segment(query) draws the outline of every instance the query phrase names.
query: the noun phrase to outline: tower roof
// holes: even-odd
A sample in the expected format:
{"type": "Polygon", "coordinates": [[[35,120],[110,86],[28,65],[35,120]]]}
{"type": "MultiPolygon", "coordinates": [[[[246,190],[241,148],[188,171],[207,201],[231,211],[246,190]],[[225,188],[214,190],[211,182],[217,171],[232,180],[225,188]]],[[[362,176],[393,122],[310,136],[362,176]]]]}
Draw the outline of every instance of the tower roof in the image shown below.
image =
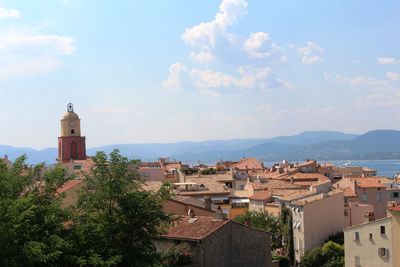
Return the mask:
{"type": "Polygon", "coordinates": [[[71,103],[70,102],[67,106],[67,112],[63,115],[62,120],[79,120],[79,116],[75,113],[74,114],[73,108],[73,104],[71,103]]]}
{"type": "Polygon", "coordinates": [[[79,120],[79,116],[75,113],[73,111],[71,112],[67,111],[69,112],[67,112],[63,115],[62,120],[79,120]]]}

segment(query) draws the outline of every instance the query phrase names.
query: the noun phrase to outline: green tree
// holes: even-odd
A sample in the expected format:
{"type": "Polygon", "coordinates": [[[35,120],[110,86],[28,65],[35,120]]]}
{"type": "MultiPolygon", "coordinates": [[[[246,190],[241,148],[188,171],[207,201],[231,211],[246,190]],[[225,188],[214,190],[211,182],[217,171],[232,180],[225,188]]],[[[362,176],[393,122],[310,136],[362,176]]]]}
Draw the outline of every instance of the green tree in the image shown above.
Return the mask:
{"type": "Polygon", "coordinates": [[[340,267],[344,266],[344,250],[343,246],[339,244],[332,241],[329,241],[323,245],[322,250],[323,256],[326,262],[325,261],[324,267],[340,267]]]}
{"type": "Polygon", "coordinates": [[[284,245],[284,251],[286,256],[289,260],[291,265],[293,265],[294,261],[294,254],[293,231],[292,213],[290,209],[288,208],[283,204],[281,208],[280,221],[281,225],[282,237],[284,245]]]}
{"type": "Polygon", "coordinates": [[[322,249],[318,247],[309,250],[305,252],[304,256],[301,258],[300,267],[314,267],[318,266],[322,267],[324,265],[325,261],[324,257],[323,256],[322,249]]]}
{"type": "Polygon", "coordinates": [[[325,242],[332,241],[341,245],[344,245],[344,232],[342,231],[340,232],[339,232],[335,234],[330,235],[326,241],[325,239],[325,242]]]}
{"type": "Polygon", "coordinates": [[[69,217],[69,211],[61,209],[61,205],[62,195],[57,193],[57,188],[63,184],[68,179],[65,170],[57,167],[40,175],[43,170],[43,165],[39,165],[33,168],[26,168],[25,163],[26,158],[23,156],[16,160],[11,168],[7,168],[4,163],[0,160],[0,266],[62,266],[68,256],[71,245],[68,240],[65,225],[69,217]]]}
{"type": "Polygon", "coordinates": [[[86,184],[76,208],[76,215],[72,225],[73,239],[76,243],[74,254],[71,264],[82,266],[151,266],[157,263],[159,256],[152,241],[161,235],[165,227],[171,222],[171,218],[162,212],[162,203],[170,196],[168,186],[155,193],[140,190],[140,176],[134,169],[129,167],[129,161],[117,151],[113,151],[109,156],[102,152],[97,153],[93,158],[95,166],[85,178],[86,184]]]}
{"type": "Polygon", "coordinates": [[[257,229],[272,233],[272,249],[282,248],[282,236],[279,218],[272,215],[267,212],[263,211],[248,211],[243,215],[237,216],[234,220],[240,223],[242,223],[257,229]]]}
{"type": "Polygon", "coordinates": [[[301,267],[312,267],[316,266],[327,267],[344,267],[344,250],[343,246],[332,241],[329,241],[322,246],[323,247],[314,248],[310,250],[306,251],[305,255],[302,258],[300,264],[301,267]]]}

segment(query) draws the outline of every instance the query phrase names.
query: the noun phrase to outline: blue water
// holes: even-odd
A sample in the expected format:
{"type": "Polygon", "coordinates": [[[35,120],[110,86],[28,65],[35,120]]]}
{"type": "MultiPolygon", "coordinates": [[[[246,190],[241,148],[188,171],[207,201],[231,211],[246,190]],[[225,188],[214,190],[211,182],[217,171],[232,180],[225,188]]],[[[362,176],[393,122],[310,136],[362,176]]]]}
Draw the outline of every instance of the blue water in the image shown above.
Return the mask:
{"type": "MultiPolygon", "coordinates": [[[[361,166],[371,168],[377,170],[377,174],[378,176],[393,177],[398,173],[400,172],[400,160],[351,160],[350,163],[356,166],[361,166]]],[[[341,166],[350,161],[339,160],[341,161],[329,161],[338,166],[341,166]]]]}
{"type": "MultiPolygon", "coordinates": [[[[377,170],[377,175],[379,176],[383,176],[391,178],[395,176],[398,173],[400,173],[400,160],[335,160],[331,161],[320,161],[320,163],[328,162],[332,163],[337,166],[342,166],[347,163],[349,162],[353,165],[357,166],[361,166],[371,168],[377,170]]],[[[271,162],[265,162],[265,166],[268,167],[272,166],[274,164],[271,162]]]]}

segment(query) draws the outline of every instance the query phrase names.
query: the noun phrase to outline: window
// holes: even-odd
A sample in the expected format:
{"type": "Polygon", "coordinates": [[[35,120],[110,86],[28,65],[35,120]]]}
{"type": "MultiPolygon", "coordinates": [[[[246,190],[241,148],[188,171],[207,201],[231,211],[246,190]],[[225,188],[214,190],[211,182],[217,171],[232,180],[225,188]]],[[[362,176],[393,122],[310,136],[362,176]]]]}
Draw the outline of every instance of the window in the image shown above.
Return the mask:
{"type": "Polygon", "coordinates": [[[372,240],[373,238],[373,234],[371,232],[369,235],[369,239],[372,240]]]}
{"type": "Polygon", "coordinates": [[[71,129],[71,134],[74,134],[74,129],[71,129]]]}
{"type": "Polygon", "coordinates": [[[360,240],[359,233],[360,232],[355,232],[355,236],[354,239],[355,241],[359,241],[360,240]]]}
{"type": "Polygon", "coordinates": [[[383,193],[382,192],[378,192],[377,195],[377,201],[380,201],[378,202],[382,201],[383,195],[383,193]]]}
{"type": "Polygon", "coordinates": [[[240,185],[240,190],[244,190],[245,185],[240,185]]]}
{"type": "Polygon", "coordinates": [[[392,194],[392,198],[399,198],[399,192],[393,192],[392,194]]]}
{"type": "Polygon", "coordinates": [[[360,262],[360,257],[359,256],[355,256],[355,266],[360,266],[361,265],[360,262]]]}
{"type": "Polygon", "coordinates": [[[383,248],[378,248],[378,255],[381,257],[385,257],[385,258],[389,257],[389,249],[383,248]]]}
{"type": "Polygon", "coordinates": [[[75,165],[73,166],[74,170],[81,170],[82,168],[82,166],[80,165],[75,165]]]}
{"type": "Polygon", "coordinates": [[[365,193],[363,193],[362,196],[362,201],[368,201],[368,195],[365,193]]]}
{"type": "Polygon", "coordinates": [[[348,210],[344,210],[344,216],[348,216],[348,210]]]}
{"type": "Polygon", "coordinates": [[[385,227],[386,226],[380,226],[380,229],[381,235],[385,235],[386,234],[385,227]]]}

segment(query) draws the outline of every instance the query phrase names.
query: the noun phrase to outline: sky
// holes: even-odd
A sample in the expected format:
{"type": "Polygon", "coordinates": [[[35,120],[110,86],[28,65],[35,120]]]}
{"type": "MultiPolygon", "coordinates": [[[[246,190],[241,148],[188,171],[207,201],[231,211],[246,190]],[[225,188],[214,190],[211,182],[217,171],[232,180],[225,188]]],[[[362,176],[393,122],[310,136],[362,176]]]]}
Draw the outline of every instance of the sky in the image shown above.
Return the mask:
{"type": "Polygon", "coordinates": [[[291,135],[310,130],[332,130],[353,133],[361,133],[375,129],[400,129],[400,1],[333,0],[328,1],[200,0],[195,1],[169,0],[124,1],[88,0],[0,0],[0,107],[1,119],[0,144],[41,149],[56,146],[60,130],[60,120],[66,109],[67,103],[72,102],[81,119],[82,133],[87,137],[87,146],[92,147],[110,144],[191,141],[240,138],[264,138],[282,135],[291,135]]]}

